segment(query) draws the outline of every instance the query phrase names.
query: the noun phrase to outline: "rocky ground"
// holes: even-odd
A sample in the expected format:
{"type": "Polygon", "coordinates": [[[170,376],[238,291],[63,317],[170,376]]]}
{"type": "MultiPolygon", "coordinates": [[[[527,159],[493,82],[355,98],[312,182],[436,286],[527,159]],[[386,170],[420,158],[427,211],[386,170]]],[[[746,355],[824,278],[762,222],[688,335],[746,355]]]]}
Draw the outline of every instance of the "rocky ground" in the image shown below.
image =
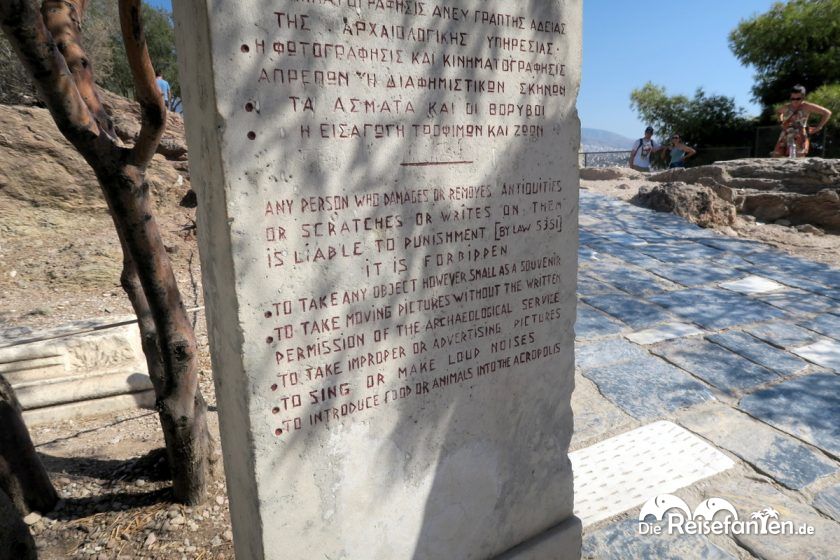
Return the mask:
{"type": "MultiPolygon", "coordinates": [[[[121,259],[119,243],[92,173],[68,143],[61,138],[44,108],[0,106],[0,279],[0,330],[51,327],[73,320],[130,313],[130,305],[119,286],[121,259]]],[[[27,519],[43,559],[86,558],[229,558],[233,556],[226,494],[221,474],[212,482],[207,503],[190,508],[172,504],[162,453],[163,441],[156,415],[139,411],[120,416],[34,427],[31,434],[62,499],[59,509],[44,516],[34,514],[27,519]]],[[[154,159],[148,175],[157,206],[157,218],[188,308],[202,305],[194,210],[185,198],[191,189],[181,119],[173,115],[160,154],[154,159]]],[[[730,235],[765,241],[794,254],[836,265],[840,264],[839,238],[826,222],[806,228],[800,215],[765,219],[736,215],[724,204],[707,224],[730,235]]],[[[659,184],[693,183],[722,193],[727,186],[724,174],[713,170],[714,183],[701,177],[645,177],[627,169],[585,171],[582,188],[628,200],[659,184]]],[[[201,387],[210,405],[211,429],[218,432],[203,314],[194,315],[201,349],[201,387]]],[[[121,139],[130,144],[138,129],[135,106],[109,95],[106,103],[114,110],[121,139]]]]}

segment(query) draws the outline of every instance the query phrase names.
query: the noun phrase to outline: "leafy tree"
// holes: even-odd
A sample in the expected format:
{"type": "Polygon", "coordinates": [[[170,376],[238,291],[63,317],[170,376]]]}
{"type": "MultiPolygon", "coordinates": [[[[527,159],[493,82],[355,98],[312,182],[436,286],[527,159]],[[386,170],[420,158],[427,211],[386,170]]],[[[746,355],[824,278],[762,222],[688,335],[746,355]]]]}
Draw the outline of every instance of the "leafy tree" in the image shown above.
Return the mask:
{"type": "Polygon", "coordinates": [[[812,93],[808,94],[808,101],[822,106],[832,111],[832,117],[827,123],[826,128],[836,133],[840,133],[840,83],[835,83],[822,86],[812,93]]]}
{"type": "Polygon", "coordinates": [[[684,141],[699,147],[742,146],[751,144],[753,120],[745,116],[743,109],[736,106],[734,99],[720,95],[708,95],[699,87],[692,98],[682,95],[669,96],[664,88],[649,82],[641,88],[631,91],[631,106],[643,121],[652,125],[658,132],[659,138],[666,138],[674,133],[680,133],[684,141]]]}
{"type": "Polygon", "coordinates": [[[19,63],[11,46],[5,38],[0,36],[0,104],[12,105],[17,104],[32,104],[38,98],[34,87],[28,75],[19,63]]]}
{"type": "MultiPolygon", "coordinates": [[[[180,98],[180,87],[177,74],[177,62],[175,48],[174,23],[171,14],[163,9],[153,8],[143,1],[141,9],[141,14],[146,26],[146,37],[150,58],[155,69],[161,71],[164,77],[171,85],[171,98],[180,98]]],[[[105,88],[127,97],[132,97],[134,85],[130,66],[125,55],[125,50],[118,26],[111,38],[114,63],[112,74],[100,82],[105,88]]]]}
{"type": "Polygon", "coordinates": [[[825,84],[840,83],[840,0],[791,0],[785,3],[777,2],[768,12],[743,21],[731,33],[729,39],[731,49],[743,64],[756,67],[756,83],[753,88],[754,98],[769,110],[776,103],[786,100],[793,85],[803,84],[810,92],[825,84]]]}
{"type": "MultiPolygon", "coordinates": [[[[86,10],[87,14],[82,27],[82,36],[89,58],[97,64],[95,70],[97,82],[107,88],[112,75],[115,57],[113,51],[116,37],[121,44],[117,4],[112,0],[89,0],[86,10]]],[[[4,37],[0,36],[0,104],[37,104],[37,94],[34,85],[25,70],[21,65],[10,44],[4,37]]],[[[125,56],[123,47],[121,55],[125,56]]]]}

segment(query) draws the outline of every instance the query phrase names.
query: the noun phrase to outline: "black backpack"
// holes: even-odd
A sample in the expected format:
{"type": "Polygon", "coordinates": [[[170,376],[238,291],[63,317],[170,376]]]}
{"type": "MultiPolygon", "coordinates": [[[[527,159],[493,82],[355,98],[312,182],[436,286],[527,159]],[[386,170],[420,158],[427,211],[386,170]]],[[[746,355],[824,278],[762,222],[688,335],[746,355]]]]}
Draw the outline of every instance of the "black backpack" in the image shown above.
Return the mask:
{"type": "MultiPolygon", "coordinates": [[[[640,146],[636,149],[636,153],[637,152],[643,148],[645,139],[643,137],[638,140],[640,146]]],[[[651,153],[653,150],[653,139],[651,139],[650,143],[651,149],[651,153]]]]}

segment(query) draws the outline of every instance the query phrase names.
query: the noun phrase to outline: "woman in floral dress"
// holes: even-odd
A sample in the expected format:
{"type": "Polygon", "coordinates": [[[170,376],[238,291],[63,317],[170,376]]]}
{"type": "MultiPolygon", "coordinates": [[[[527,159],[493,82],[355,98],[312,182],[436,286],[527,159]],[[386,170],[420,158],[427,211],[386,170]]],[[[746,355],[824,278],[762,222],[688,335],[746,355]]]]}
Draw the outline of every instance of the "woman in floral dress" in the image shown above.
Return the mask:
{"type": "Polygon", "coordinates": [[[803,157],[807,156],[810,146],[809,136],[818,133],[825,125],[831,116],[831,111],[821,106],[804,101],[806,90],[804,86],[798,85],[793,87],[790,96],[790,102],[780,108],[778,114],[782,127],[782,131],[773,153],[774,157],[803,157]],[[821,119],[817,127],[808,127],[808,119],[812,113],[820,115],[821,119]]]}

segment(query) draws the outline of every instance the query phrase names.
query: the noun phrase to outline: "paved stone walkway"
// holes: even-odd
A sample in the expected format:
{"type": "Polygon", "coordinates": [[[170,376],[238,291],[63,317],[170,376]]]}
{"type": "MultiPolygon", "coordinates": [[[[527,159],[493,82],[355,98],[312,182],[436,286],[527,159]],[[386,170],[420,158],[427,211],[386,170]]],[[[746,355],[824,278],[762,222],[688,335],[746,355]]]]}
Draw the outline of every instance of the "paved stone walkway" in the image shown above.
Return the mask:
{"type": "Polygon", "coordinates": [[[674,493],[692,507],[715,496],[732,502],[742,519],[767,507],[775,509],[780,520],[813,526],[814,535],[639,535],[638,530],[639,507],[584,529],[584,558],[765,559],[840,558],[840,318],[840,270],[785,254],[765,244],[725,236],[697,227],[674,215],[653,212],[613,199],[581,191],[576,391],[573,397],[576,427],[571,450],[577,450],[658,420],[669,420],[699,436],[734,460],[735,467],[674,493]]]}

